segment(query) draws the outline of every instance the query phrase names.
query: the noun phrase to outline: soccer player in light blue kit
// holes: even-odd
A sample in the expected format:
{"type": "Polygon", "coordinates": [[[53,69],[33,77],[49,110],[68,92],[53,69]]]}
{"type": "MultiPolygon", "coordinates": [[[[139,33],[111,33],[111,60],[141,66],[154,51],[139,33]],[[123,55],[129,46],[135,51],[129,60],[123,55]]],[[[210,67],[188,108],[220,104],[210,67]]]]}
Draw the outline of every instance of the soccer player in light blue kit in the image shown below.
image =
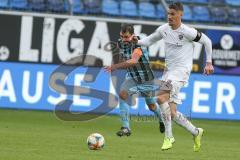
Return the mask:
{"type": "Polygon", "coordinates": [[[146,90],[146,86],[152,86],[152,90],[154,90],[154,77],[153,72],[149,64],[148,52],[146,48],[135,44],[131,43],[132,39],[134,36],[134,30],[133,25],[128,24],[124,24],[121,28],[120,34],[120,38],[118,42],[118,46],[120,50],[120,54],[124,61],[120,63],[112,65],[104,68],[107,72],[111,72],[118,69],[127,69],[127,73],[126,78],[121,87],[119,98],[120,98],[120,113],[122,124],[121,130],[116,133],[119,137],[123,136],[127,136],[131,135],[131,131],[129,123],[129,106],[126,101],[133,93],[132,93],[131,89],[136,88],[141,94],[141,95],[145,97],[145,101],[151,111],[153,111],[159,120],[159,124],[160,132],[164,133],[165,128],[163,123],[161,119],[161,114],[160,109],[154,97],[152,97],[153,93],[152,93],[151,89],[146,90]]]}
{"type": "Polygon", "coordinates": [[[170,86],[164,88],[160,86],[160,91],[157,100],[161,108],[161,111],[163,115],[163,120],[165,127],[165,138],[162,146],[162,150],[166,150],[172,148],[173,137],[172,132],[172,119],[179,125],[183,127],[193,135],[194,142],[194,146],[193,148],[195,152],[199,152],[201,145],[201,140],[204,130],[195,126],[180,112],[176,108],[177,104],[181,104],[181,99],[179,96],[180,89],[188,82],[189,76],[192,69],[192,65],[194,50],[194,42],[198,42],[204,45],[206,53],[206,65],[204,69],[204,73],[208,75],[213,73],[214,69],[212,65],[212,44],[210,39],[204,34],[186,25],[181,22],[181,18],[183,14],[183,7],[180,2],[176,2],[169,5],[168,14],[168,23],[161,26],[153,33],[147,37],[140,40],[133,38],[136,44],[146,46],[148,46],[162,39],[165,45],[165,59],[166,67],[163,74],[162,79],[165,85],[162,86],[170,86]]]}

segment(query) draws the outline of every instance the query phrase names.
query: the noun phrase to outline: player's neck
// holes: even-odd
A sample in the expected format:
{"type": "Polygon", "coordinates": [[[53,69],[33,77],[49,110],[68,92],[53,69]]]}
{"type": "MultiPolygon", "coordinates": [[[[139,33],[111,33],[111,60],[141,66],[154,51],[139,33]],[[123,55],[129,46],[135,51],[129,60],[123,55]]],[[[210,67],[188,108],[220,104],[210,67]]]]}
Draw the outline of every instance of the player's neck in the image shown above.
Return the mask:
{"type": "Polygon", "coordinates": [[[174,30],[176,30],[181,26],[181,22],[173,26],[170,27],[174,30]]]}

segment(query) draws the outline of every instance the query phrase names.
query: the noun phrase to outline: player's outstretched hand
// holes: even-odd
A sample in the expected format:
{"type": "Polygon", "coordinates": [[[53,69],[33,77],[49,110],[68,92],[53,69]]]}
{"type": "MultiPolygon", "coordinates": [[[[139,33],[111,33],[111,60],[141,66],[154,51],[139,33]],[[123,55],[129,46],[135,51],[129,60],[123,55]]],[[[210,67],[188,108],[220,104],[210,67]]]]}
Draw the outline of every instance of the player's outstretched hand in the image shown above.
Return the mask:
{"type": "Polygon", "coordinates": [[[204,74],[209,75],[213,73],[214,72],[214,68],[212,64],[213,63],[207,62],[205,67],[204,70],[204,74]]]}
{"type": "Polygon", "coordinates": [[[111,66],[108,66],[104,67],[105,72],[111,73],[113,71],[111,66]]]}

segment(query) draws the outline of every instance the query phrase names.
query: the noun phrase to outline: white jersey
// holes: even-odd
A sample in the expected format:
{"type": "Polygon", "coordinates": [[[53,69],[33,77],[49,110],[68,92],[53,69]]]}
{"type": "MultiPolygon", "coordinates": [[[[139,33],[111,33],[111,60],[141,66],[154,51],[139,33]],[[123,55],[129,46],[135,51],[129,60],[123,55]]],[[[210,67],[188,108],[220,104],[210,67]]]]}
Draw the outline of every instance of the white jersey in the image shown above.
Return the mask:
{"type": "Polygon", "coordinates": [[[166,68],[163,75],[162,79],[165,80],[184,81],[188,81],[189,76],[192,69],[193,58],[194,46],[193,40],[197,37],[198,31],[183,24],[181,24],[181,25],[178,29],[174,30],[170,27],[168,23],[166,23],[158,28],[154,33],[147,38],[141,42],[141,39],[139,42],[140,45],[154,42],[157,40],[163,39],[165,44],[165,58],[166,68]]]}
{"type": "Polygon", "coordinates": [[[166,25],[161,26],[157,29],[157,33],[159,33],[164,41],[165,45],[165,59],[166,67],[165,72],[163,78],[163,80],[168,80],[166,79],[181,81],[187,81],[189,77],[190,73],[192,69],[193,59],[194,49],[194,45],[193,40],[196,38],[197,34],[197,30],[193,28],[191,28],[183,24],[177,29],[176,30],[172,30],[172,29],[168,24],[164,24],[166,25]]]}

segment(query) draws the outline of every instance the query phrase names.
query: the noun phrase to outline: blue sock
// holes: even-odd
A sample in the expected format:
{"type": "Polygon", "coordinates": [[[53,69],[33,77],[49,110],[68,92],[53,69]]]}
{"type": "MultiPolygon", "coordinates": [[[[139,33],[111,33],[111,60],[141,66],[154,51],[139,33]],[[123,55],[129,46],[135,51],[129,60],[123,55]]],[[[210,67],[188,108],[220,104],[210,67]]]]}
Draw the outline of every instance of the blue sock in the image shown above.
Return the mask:
{"type": "Polygon", "coordinates": [[[120,110],[120,114],[122,125],[122,127],[125,127],[130,129],[129,122],[129,106],[124,100],[120,99],[120,104],[119,106],[120,110]]]}

